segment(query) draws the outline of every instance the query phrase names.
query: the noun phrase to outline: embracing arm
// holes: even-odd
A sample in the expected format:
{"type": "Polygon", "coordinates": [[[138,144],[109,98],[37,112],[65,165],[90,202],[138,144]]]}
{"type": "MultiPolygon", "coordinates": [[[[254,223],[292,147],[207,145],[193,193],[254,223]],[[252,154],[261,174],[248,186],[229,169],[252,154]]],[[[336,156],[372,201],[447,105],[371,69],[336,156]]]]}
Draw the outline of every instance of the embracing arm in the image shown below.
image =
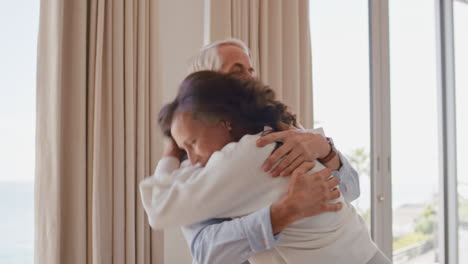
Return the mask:
{"type": "Polygon", "coordinates": [[[177,169],[177,165],[167,165],[171,158],[162,159],[158,165],[155,175],[142,181],[139,186],[144,207],[149,219],[150,224],[153,228],[158,229],[174,226],[187,225],[217,217],[233,217],[248,214],[265,206],[265,199],[272,198],[267,195],[279,195],[271,190],[274,182],[278,183],[282,179],[272,180],[266,174],[262,176],[258,173],[264,174],[259,168],[263,162],[273,149],[274,145],[270,145],[263,148],[255,147],[256,136],[248,135],[229,149],[214,153],[204,168],[195,166],[177,169]],[[258,199],[258,193],[263,193],[262,200],[258,199]],[[164,170],[159,168],[169,168],[164,170]]]}
{"type": "Polygon", "coordinates": [[[265,207],[249,215],[231,220],[227,219],[213,219],[182,229],[189,244],[192,255],[198,264],[213,263],[243,263],[254,254],[274,247],[279,239],[279,235],[288,225],[301,218],[319,214],[324,212],[335,211],[341,209],[341,204],[329,204],[327,200],[336,199],[340,195],[338,191],[328,191],[337,184],[336,178],[330,178],[330,170],[323,170],[316,173],[308,174],[295,173],[289,183],[287,192],[270,206],[265,207]]]}
{"type": "Polygon", "coordinates": [[[197,264],[222,263],[249,263],[246,261],[256,253],[275,247],[279,239],[279,235],[273,235],[272,226],[270,219],[270,205],[258,211],[244,217],[233,219],[213,219],[197,224],[181,228],[189,245],[190,250],[194,259],[197,264]]]}
{"type": "MultiPolygon", "coordinates": [[[[272,154],[266,161],[263,168],[267,171],[271,170],[270,174],[275,177],[280,176],[289,176],[294,169],[296,167],[304,161],[311,161],[325,157],[331,152],[331,146],[324,136],[323,128],[302,130],[287,128],[283,131],[269,134],[261,138],[257,141],[257,146],[261,146],[277,141],[283,142],[283,145],[272,154]],[[283,156],[286,157],[272,170],[273,165],[283,156]]],[[[337,178],[340,182],[340,189],[345,199],[350,202],[358,198],[360,194],[359,183],[359,176],[346,158],[338,150],[336,156],[324,165],[333,171],[333,176],[337,178]]]]}
{"type": "MultiPolygon", "coordinates": [[[[336,155],[330,160],[324,164],[327,167],[332,170],[333,176],[337,178],[340,182],[339,186],[342,193],[346,201],[351,202],[359,198],[360,194],[359,176],[356,170],[352,166],[349,162],[344,155],[342,155],[339,151],[335,149],[332,141],[331,143],[327,140],[330,145],[330,153],[335,150],[336,155]]],[[[323,128],[317,129],[321,135],[324,136],[323,128]]],[[[314,133],[314,130],[307,131],[314,133]]]]}

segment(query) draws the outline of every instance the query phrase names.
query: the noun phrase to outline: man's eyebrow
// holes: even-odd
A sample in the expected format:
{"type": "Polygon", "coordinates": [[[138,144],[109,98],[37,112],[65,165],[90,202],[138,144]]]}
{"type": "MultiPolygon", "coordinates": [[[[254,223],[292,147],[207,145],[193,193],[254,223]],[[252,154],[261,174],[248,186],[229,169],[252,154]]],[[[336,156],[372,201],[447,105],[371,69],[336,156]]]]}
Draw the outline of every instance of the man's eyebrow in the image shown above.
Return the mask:
{"type": "MultiPolygon", "coordinates": [[[[243,69],[245,68],[243,64],[238,62],[239,63],[235,63],[231,66],[231,70],[233,67],[241,67],[239,68],[243,69]]],[[[255,70],[253,67],[249,67],[248,70],[251,74],[252,73],[256,71],[255,70]]]]}
{"type": "Polygon", "coordinates": [[[239,67],[244,68],[244,65],[238,62],[236,64],[235,62],[231,68],[236,66],[239,67]]]}

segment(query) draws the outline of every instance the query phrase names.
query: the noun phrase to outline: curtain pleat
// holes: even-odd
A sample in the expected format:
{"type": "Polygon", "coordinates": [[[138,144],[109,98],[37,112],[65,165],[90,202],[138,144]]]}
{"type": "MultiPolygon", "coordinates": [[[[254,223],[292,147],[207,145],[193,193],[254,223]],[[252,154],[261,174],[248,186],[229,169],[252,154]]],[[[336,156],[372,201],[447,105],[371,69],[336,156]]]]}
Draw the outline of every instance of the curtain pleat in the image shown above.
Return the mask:
{"type": "MultiPolygon", "coordinates": [[[[158,33],[157,31],[149,29],[149,51],[147,57],[150,63],[148,69],[149,73],[149,93],[148,100],[150,101],[149,106],[149,145],[149,163],[154,166],[155,166],[162,155],[161,133],[159,129],[157,116],[161,107],[161,98],[163,98],[163,89],[153,89],[158,86],[159,79],[157,66],[159,66],[153,62],[159,61],[157,47],[159,42],[158,33]],[[154,135],[160,135],[158,136],[152,136],[154,135]]],[[[150,242],[151,246],[149,249],[151,258],[149,263],[164,264],[164,236],[163,231],[155,231],[151,230],[150,242]]],[[[149,25],[158,25],[158,16],[154,15],[158,13],[158,2],[150,0],[148,5],[149,19],[149,25]]],[[[154,167],[151,167],[150,171],[153,171],[154,167]]]]}
{"type": "Polygon", "coordinates": [[[161,137],[156,131],[157,114],[161,104],[161,95],[157,85],[157,5],[151,0],[93,0],[83,1],[41,0],[40,29],[38,47],[36,151],[36,224],[35,263],[40,264],[86,263],[97,264],[117,263],[122,264],[162,263],[162,233],[151,231],[147,223],[137,189],[139,181],[151,173],[161,152],[161,137]]]}
{"type": "Polygon", "coordinates": [[[209,42],[234,37],[242,40],[248,45],[252,52],[252,61],[261,80],[271,86],[277,93],[278,97],[291,107],[292,111],[297,114],[300,121],[305,127],[313,127],[312,86],[312,79],[308,7],[308,0],[230,0],[222,1],[210,0],[209,17],[210,24],[207,32],[209,42]]]}

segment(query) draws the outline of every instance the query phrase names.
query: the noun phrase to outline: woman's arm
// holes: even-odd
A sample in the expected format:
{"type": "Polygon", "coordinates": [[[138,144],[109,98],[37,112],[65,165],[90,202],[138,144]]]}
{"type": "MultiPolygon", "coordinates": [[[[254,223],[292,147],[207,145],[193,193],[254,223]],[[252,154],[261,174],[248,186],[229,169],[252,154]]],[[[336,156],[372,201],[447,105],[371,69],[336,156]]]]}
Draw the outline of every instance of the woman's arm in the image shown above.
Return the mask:
{"type": "Polygon", "coordinates": [[[281,194],[278,190],[278,186],[286,186],[285,178],[272,179],[260,169],[261,165],[274,149],[274,143],[258,149],[255,145],[255,141],[260,136],[247,135],[233,145],[229,145],[219,152],[214,153],[204,168],[194,166],[177,169],[176,165],[167,164],[171,161],[162,159],[154,176],[141,182],[140,189],[143,204],[148,216],[150,224],[153,228],[158,229],[174,226],[188,225],[212,218],[241,216],[255,211],[276,200],[281,194]],[[262,196],[258,197],[259,192],[262,196]]]}

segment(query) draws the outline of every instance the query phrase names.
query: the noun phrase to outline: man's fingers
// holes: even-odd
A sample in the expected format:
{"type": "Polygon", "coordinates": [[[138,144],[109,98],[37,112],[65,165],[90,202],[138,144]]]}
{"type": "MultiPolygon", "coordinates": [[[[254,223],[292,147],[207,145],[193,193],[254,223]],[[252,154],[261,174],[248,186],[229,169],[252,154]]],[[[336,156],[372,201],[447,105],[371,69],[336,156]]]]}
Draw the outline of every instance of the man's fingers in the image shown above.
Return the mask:
{"type": "Polygon", "coordinates": [[[322,180],[325,181],[332,175],[331,170],[327,168],[323,169],[313,174],[319,175],[322,180]]]}
{"type": "Polygon", "coordinates": [[[315,162],[313,161],[306,161],[304,162],[291,173],[294,174],[304,174],[306,173],[315,167],[315,162]]]}
{"type": "Polygon", "coordinates": [[[283,173],[283,171],[295,161],[300,155],[301,154],[299,150],[295,149],[293,149],[290,153],[285,155],[285,156],[276,167],[272,172],[272,176],[277,176],[283,173]]]}
{"type": "Polygon", "coordinates": [[[334,177],[333,177],[329,179],[327,179],[325,184],[326,184],[328,189],[332,189],[339,185],[339,181],[334,177]]]}
{"type": "Polygon", "coordinates": [[[283,142],[284,138],[289,134],[289,131],[283,131],[279,132],[274,132],[259,138],[256,142],[257,147],[262,147],[269,144],[273,142],[283,142]]]}
{"type": "Polygon", "coordinates": [[[338,211],[342,209],[343,205],[340,201],[339,203],[333,204],[329,204],[328,202],[325,206],[325,211],[330,212],[334,212],[338,211]]]}
{"type": "Polygon", "coordinates": [[[293,145],[285,143],[287,144],[284,144],[279,148],[274,151],[265,162],[263,166],[263,170],[265,171],[269,171],[278,161],[278,160],[292,150],[292,146],[293,145]]]}
{"type": "Polygon", "coordinates": [[[340,192],[338,188],[334,188],[333,190],[328,193],[327,198],[329,200],[334,200],[339,198],[341,193],[340,192]]]}
{"type": "Polygon", "coordinates": [[[304,160],[303,156],[299,156],[284,170],[281,176],[288,176],[295,172],[304,162],[304,160]]]}

